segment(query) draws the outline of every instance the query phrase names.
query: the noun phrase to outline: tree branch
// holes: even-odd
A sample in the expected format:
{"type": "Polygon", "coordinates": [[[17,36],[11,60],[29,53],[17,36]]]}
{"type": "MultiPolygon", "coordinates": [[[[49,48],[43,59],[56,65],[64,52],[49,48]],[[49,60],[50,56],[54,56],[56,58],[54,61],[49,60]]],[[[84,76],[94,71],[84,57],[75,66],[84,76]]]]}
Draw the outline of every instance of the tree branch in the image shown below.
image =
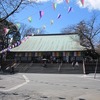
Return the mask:
{"type": "Polygon", "coordinates": [[[0,20],[0,22],[2,22],[8,18],[10,16],[16,12],[21,5],[23,1],[24,0],[21,0],[17,6],[13,11],[8,14],[7,15],[7,16],[0,20]]]}

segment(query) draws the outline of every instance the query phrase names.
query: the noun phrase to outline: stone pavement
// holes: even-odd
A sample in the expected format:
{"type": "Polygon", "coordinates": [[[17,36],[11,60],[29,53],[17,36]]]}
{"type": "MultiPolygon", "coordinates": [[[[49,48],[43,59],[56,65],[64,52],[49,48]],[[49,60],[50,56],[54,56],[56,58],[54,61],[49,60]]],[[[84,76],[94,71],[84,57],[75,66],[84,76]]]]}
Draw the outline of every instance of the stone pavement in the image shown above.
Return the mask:
{"type": "Polygon", "coordinates": [[[10,88],[11,90],[11,88],[16,86],[25,82],[25,80],[22,75],[18,76],[17,74],[0,74],[0,91],[4,91],[8,90],[8,92],[10,88]]]}
{"type": "Polygon", "coordinates": [[[36,74],[30,73],[32,74],[22,73],[17,73],[19,74],[9,75],[5,75],[1,74],[0,77],[0,100],[100,100],[100,74],[96,74],[96,78],[94,80],[94,74],[83,75],[83,74],[48,74],[36,74]]]}

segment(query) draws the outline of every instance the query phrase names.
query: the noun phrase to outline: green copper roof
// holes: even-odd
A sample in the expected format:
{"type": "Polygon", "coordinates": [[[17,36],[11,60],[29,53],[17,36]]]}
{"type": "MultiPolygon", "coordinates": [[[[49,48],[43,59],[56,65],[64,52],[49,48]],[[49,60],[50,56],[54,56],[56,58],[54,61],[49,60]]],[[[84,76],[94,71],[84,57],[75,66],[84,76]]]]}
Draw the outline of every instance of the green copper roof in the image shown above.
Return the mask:
{"type": "Polygon", "coordinates": [[[74,34],[75,35],[52,35],[36,36],[30,36],[30,38],[29,38],[24,42],[17,47],[16,47],[12,49],[11,50],[11,51],[16,52],[41,52],[56,51],[82,51],[86,49],[84,47],[80,45],[80,43],[78,35],[74,34]]]}

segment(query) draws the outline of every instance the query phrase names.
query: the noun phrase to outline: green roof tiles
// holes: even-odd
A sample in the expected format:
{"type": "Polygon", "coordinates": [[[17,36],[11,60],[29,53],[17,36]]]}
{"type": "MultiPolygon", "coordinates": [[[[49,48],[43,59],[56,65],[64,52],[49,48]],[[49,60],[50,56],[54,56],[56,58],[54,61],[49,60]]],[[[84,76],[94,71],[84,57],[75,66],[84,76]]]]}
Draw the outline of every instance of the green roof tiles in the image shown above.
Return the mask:
{"type": "Polygon", "coordinates": [[[80,43],[78,35],[74,34],[75,35],[52,35],[36,36],[30,36],[30,38],[29,38],[24,42],[17,47],[16,47],[12,49],[11,50],[11,51],[16,52],[41,52],[56,51],[82,51],[86,49],[84,47],[80,45],[80,43]]]}

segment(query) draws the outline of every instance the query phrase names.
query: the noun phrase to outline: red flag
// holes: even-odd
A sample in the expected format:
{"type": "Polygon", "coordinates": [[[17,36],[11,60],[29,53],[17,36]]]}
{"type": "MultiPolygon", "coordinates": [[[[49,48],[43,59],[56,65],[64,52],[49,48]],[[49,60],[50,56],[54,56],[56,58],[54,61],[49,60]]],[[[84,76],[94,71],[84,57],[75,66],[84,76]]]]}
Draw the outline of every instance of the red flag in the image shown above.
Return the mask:
{"type": "Polygon", "coordinates": [[[84,0],[80,0],[82,5],[84,6],[84,0]]]}

